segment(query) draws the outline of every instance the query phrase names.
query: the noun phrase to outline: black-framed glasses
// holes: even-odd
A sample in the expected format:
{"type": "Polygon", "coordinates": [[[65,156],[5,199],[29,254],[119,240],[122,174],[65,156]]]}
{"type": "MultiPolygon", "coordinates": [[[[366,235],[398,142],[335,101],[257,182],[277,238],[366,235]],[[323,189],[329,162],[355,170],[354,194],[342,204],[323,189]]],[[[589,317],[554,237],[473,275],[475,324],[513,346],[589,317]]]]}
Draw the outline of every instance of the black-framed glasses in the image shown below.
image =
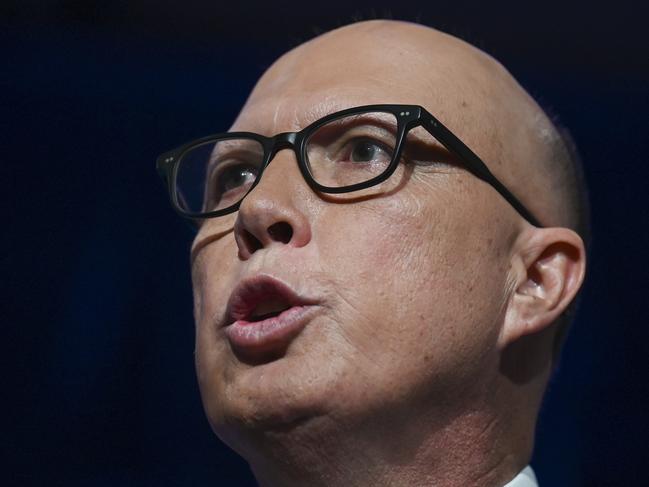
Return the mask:
{"type": "Polygon", "coordinates": [[[482,160],[438,120],[421,106],[382,104],[356,107],[336,112],[317,120],[298,132],[285,132],[269,137],[249,132],[232,132],[216,134],[195,140],[163,154],[157,160],[157,168],[160,175],[166,182],[174,209],[184,217],[195,219],[218,217],[237,211],[243,199],[259,182],[265,170],[279,150],[290,148],[295,152],[300,172],[306,181],[314,190],[325,193],[347,193],[371,187],[384,181],[394,174],[401,162],[405,146],[412,144],[409,135],[414,128],[421,127],[456,157],[466,169],[493,187],[529,222],[535,226],[542,226],[532,214],[490,171],[482,160]]]}

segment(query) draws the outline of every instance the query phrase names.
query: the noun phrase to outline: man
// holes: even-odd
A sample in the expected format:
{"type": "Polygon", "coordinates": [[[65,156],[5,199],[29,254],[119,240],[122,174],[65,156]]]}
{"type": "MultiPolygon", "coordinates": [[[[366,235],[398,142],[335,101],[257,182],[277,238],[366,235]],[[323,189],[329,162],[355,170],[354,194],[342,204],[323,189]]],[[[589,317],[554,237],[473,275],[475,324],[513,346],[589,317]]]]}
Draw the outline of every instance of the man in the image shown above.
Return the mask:
{"type": "Polygon", "coordinates": [[[300,46],[280,58],[260,79],[228,134],[207,138],[161,156],[158,168],[167,175],[175,208],[200,224],[191,252],[196,324],[196,367],[205,411],[217,436],[246,459],[261,486],[536,486],[530,463],[537,414],[567,321],[565,314],[584,280],[586,251],[581,237],[588,225],[577,168],[555,126],[499,63],[462,41],[421,25],[389,21],[370,21],[339,28],[300,46]]]}

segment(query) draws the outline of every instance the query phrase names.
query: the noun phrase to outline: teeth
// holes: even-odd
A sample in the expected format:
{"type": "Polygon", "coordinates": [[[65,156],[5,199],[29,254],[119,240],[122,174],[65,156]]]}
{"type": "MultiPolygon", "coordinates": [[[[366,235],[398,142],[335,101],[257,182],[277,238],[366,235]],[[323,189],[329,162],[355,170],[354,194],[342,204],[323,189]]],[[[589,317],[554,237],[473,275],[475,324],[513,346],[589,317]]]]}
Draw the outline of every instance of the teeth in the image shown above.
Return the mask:
{"type": "Polygon", "coordinates": [[[283,301],[276,299],[271,299],[263,302],[258,305],[255,309],[251,315],[251,318],[255,318],[260,316],[277,314],[291,307],[283,301]]]}

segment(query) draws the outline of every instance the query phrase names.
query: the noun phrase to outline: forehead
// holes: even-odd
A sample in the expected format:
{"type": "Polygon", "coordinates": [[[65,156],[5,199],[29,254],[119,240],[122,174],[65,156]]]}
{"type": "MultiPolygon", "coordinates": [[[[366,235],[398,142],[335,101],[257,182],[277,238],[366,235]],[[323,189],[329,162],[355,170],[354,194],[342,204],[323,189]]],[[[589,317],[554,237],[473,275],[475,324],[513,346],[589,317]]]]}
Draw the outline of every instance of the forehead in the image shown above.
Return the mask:
{"type": "Polygon", "coordinates": [[[414,35],[396,37],[388,32],[335,32],[324,38],[318,38],[284,55],[262,76],[234,124],[231,130],[250,130],[268,135],[283,131],[295,131],[328,114],[342,109],[360,105],[384,103],[421,104],[437,116],[446,119],[457,117],[457,109],[467,105],[467,99],[475,89],[471,87],[477,74],[467,73],[465,55],[445,39],[435,39],[414,35]]]}

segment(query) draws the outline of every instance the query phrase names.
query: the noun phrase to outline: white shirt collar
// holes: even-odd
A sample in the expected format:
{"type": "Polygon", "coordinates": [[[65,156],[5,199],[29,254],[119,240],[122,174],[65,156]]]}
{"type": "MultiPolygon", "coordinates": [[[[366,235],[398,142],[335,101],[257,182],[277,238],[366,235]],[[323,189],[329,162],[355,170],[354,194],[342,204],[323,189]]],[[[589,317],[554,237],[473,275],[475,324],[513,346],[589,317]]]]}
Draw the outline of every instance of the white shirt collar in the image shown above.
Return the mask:
{"type": "Polygon", "coordinates": [[[535,475],[531,467],[527,466],[512,480],[503,487],[538,487],[538,483],[535,475]]]}

